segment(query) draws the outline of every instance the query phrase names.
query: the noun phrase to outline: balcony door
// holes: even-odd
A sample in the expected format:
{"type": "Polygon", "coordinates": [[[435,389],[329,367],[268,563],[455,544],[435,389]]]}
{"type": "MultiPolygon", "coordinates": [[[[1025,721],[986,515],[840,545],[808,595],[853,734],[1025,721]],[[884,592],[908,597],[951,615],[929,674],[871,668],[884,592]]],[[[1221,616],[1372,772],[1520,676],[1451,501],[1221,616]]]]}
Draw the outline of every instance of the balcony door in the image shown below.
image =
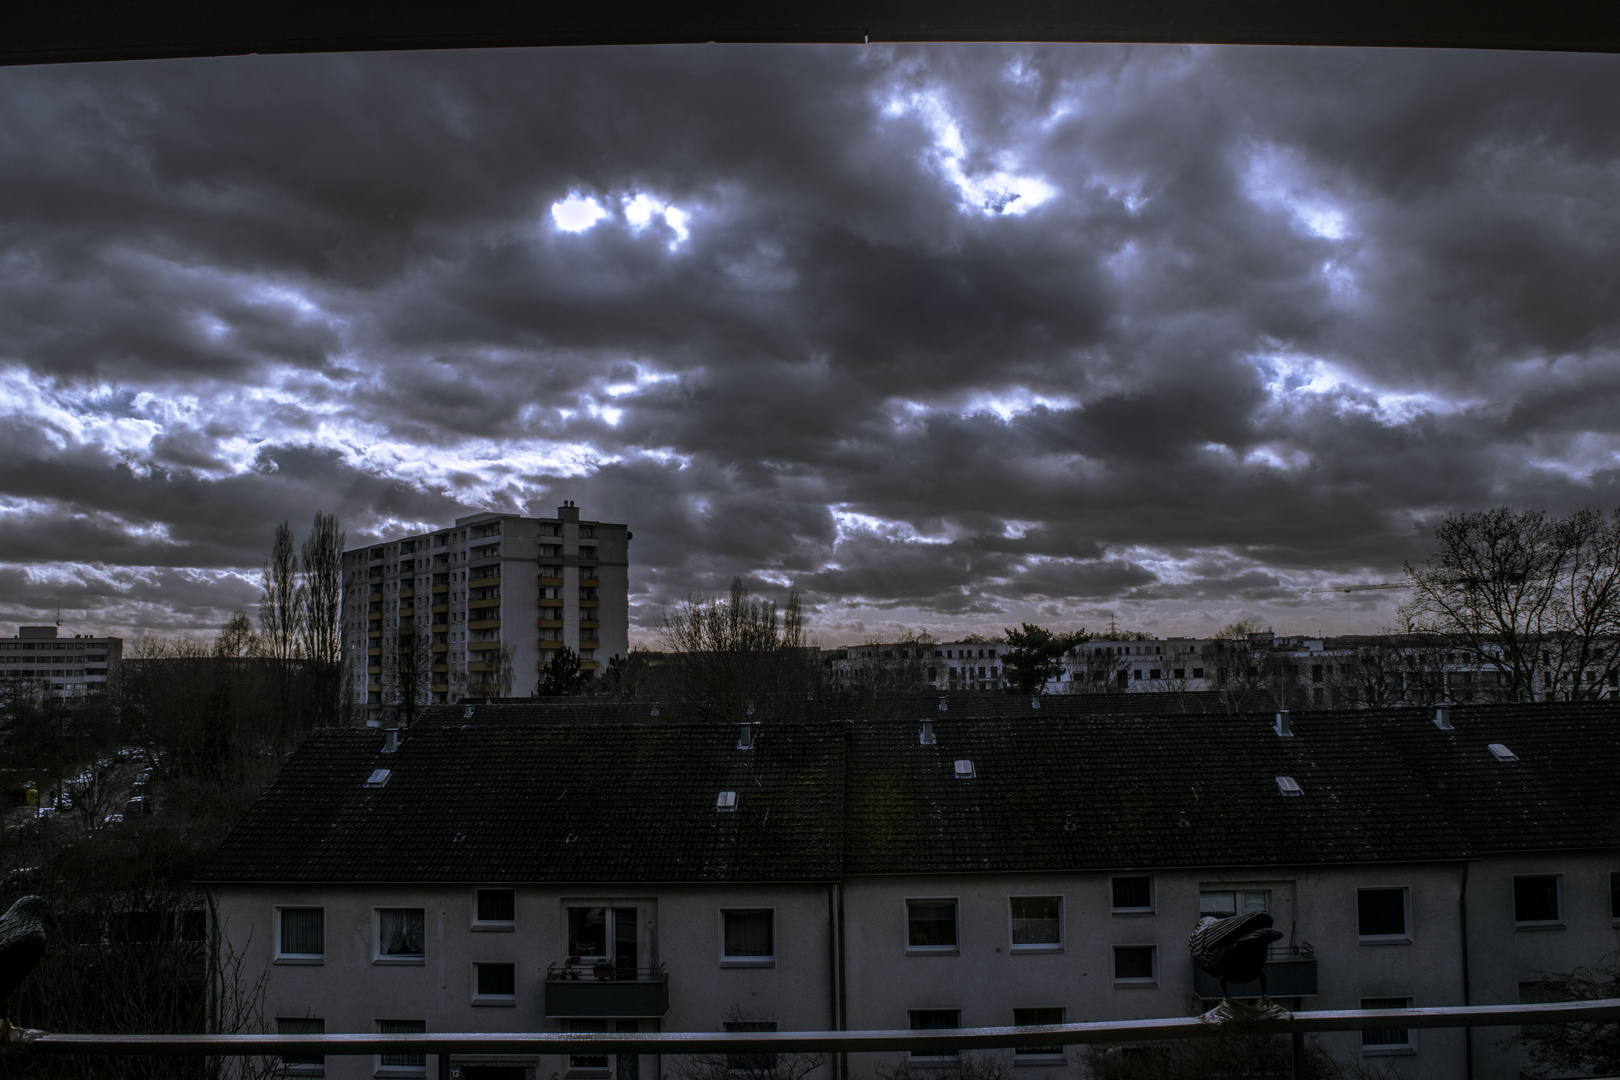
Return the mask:
{"type": "Polygon", "coordinates": [[[591,907],[568,907],[568,949],[570,958],[577,957],[582,964],[608,965],[614,969],[614,977],[620,979],[635,979],[638,965],[637,912],[636,907],[591,907]]]}

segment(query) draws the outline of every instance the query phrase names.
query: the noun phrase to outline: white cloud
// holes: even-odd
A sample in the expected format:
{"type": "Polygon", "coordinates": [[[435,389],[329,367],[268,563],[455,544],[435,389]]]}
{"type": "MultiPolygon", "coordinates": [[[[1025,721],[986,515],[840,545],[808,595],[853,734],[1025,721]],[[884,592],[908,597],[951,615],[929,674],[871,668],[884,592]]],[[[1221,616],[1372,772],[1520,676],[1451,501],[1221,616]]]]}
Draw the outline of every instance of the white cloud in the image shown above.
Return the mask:
{"type": "Polygon", "coordinates": [[[557,227],[566,232],[578,233],[588,230],[603,218],[608,216],[608,211],[599,204],[594,197],[572,193],[569,197],[552,204],[551,212],[557,227]]]}

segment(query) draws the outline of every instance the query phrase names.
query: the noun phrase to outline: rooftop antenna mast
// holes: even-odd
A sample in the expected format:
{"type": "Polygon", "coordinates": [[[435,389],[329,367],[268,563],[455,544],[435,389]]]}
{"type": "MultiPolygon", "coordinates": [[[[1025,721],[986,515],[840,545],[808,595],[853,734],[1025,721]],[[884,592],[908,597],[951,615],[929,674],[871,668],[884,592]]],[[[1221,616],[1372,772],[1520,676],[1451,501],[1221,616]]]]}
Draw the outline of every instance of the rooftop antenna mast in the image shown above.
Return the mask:
{"type": "Polygon", "coordinates": [[[62,624],[61,610],[59,606],[57,612],[57,616],[55,625],[59,630],[62,624]]]}

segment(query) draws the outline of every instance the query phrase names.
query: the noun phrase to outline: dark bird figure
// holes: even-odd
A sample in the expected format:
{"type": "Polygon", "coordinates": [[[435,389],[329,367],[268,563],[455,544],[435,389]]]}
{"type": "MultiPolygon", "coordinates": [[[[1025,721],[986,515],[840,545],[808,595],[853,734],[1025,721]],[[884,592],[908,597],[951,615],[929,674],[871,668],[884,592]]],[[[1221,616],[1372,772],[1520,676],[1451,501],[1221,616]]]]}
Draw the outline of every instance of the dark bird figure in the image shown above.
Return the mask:
{"type": "Polygon", "coordinates": [[[1271,916],[1262,910],[1221,919],[1207,918],[1201,920],[1188,943],[1195,964],[1204,971],[1220,980],[1223,998],[1228,998],[1227,982],[1244,983],[1259,978],[1262,998],[1267,997],[1266,978],[1263,968],[1269,944],[1283,937],[1282,932],[1273,928],[1271,916]]]}
{"type": "Polygon", "coordinates": [[[9,1018],[9,997],[38,963],[45,950],[45,925],[56,926],[44,899],[36,895],[27,895],[16,901],[0,920],[0,1043],[9,1040],[11,1029],[9,1018]]]}

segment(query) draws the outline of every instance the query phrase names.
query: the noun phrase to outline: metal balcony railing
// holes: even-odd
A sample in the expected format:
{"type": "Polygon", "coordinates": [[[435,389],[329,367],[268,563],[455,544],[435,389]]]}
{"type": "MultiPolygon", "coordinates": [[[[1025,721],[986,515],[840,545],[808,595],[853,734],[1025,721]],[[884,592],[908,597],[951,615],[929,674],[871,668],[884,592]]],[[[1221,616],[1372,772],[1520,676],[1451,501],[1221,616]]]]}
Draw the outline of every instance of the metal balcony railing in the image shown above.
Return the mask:
{"type": "MultiPolygon", "coordinates": [[[[1039,1026],[929,1030],[782,1032],[580,1033],[471,1033],[278,1035],[196,1034],[132,1035],[49,1034],[7,1047],[12,1052],[57,1055],[281,1056],[285,1058],[327,1055],[434,1054],[439,1078],[448,1080],[454,1055],[515,1054],[705,1054],[930,1052],[1055,1046],[1125,1044],[1214,1036],[1220,1030],[1193,1016],[1155,1019],[1039,1026]]],[[[1302,1012],[1252,1028],[1292,1036],[1297,1070],[1306,1032],[1465,1027],[1469,1028],[1620,1020],[1620,999],[1536,1004],[1302,1012]]]]}

